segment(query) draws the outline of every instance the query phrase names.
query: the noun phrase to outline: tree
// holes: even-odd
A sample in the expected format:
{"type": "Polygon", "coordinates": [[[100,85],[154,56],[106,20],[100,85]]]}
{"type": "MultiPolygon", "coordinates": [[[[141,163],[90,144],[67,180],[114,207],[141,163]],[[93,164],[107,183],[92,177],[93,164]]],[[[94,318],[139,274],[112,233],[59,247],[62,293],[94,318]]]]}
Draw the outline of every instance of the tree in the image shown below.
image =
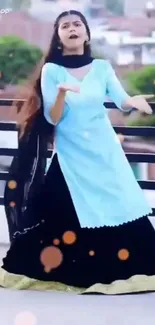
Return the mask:
{"type": "Polygon", "coordinates": [[[14,10],[18,10],[22,9],[29,8],[31,4],[31,0],[0,0],[0,9],[12,8],[10,9],[14,10]]]}
{"type": "Polygon", "coordinates": [[[26,9],[30,7],[31,4],[31,0],[11,0],[11,8],[14,10],[26,9]]]}
{"type": "Polygon", "coordinates": [[[155,94],[155,66],[148,66],[150,67],[145,67],[141,69],[136,72],[130,72],[127,77],[127,80],[129,91],[131,95],[142,94],[155,94]]]}
{"type": "MultiPolygon", "coordinates": [[[[147,66],[135,72],[130,72],[127,77],[128,91],[130,95],[149,94],[154,94],[155,96],[155,66],[147,66]]],[[[128,125],[133,126],[155,126],[155,114],[149,116],[145,114],[139,114],[141,115],[136,118],[128,122],[128,125]]]]}
{"type": "Polygon", "coordinates": [[[10,0],[0,0],[0,9],[4,9],[10,7],[10,0]]]}
{"type": "Polygon", "coordinates": [[[38,48],[15,36],[5,36],[1,38],[0,39],[0,86],[2,87],[7,84],[18,84],[22,81],[26,79],[32,73],[35,68],[37,64],[41,59],[43,55],[42,51],[38,48]]]}
{"type": "Polygon", "coordinates": [[[124,13],[124,9],[123,0],[105,0],[105,8],[109,11],[117,15],[123,15],[124,13]]]}
{"type": "MultiPolygon", "coordinates": [[[[150,126],[154,127],[155,125],[155,114],[148,116],[144,114],[140,114],[142,115],[138,117],[133,120],[128,121],[127,125],[128,124],[130,126],[150,126]]],[[[153,138],[154,140],[154,137],[153,138]]]]}
{"type": "MultiPolygon", "coordinates": [[[[145,114],[140,114],[138,117],[128,121],[127,124],[128,126],[137,127],[155,127],[155,114],[153,114],[149,116],[145,114]]],[[[149,142],[151,139],[151,141],[153,140],[154,142],[155,138],[153,135],[152,137],[142,136],[141,139],[145,139],[144,140],[149,142]]]]}

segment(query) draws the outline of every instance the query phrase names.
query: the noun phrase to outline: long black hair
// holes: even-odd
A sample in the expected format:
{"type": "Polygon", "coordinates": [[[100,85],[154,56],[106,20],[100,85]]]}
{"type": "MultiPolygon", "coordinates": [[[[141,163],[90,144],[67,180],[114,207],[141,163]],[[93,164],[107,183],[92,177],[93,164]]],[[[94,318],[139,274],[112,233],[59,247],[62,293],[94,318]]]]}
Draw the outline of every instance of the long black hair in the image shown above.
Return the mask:
{"type": "MultiPolygon", "coordinates": [[[[89,39],[90,39],[90,33],[88,25],[84,16],[77,11],[71,10],[72,11],[62,13],[56,20],[51,43],[47,54],[40,64],[35,73],[31,82],[28,82],[28,98],[24,105],[19,109],[17,101],[16,105],[17,115],[17,120],[20,130],[20,138],[18,150],[18,156],[14,158],[10,167],[9,176],[8,180],[14,180],[18,185],[14,191],[10,190],[7,183],[5,189],[4,200],[5,210],[9,229],[10,239],[12,242],[13,234],[17,231],[24,231],[24,228],[32,227],[32,225],[40,223],[40,218],[38,221],[36,214],[28,214],[23,212],[23,206],[32,205],[32,198],[36,197],[40,190],[40,187],[44,181],[45,173],[47,149],[49,141],[47,139],[50,134],[51,136],[50,142],[53,142],[54,126],[46,121],[43,114],[43,105],[41,87],[41,72],[43,65],[47,62],[52,62],[57,55],[62,55],[62,51],[58,48],[59,42],[58,31],[60,18],[66,16],[69,14],[75,14],[79,16],[85,25],[86,27],[89,39]],[[10,203],[11,201],[17,203],[13,209],[10,204],[10,203]],[[34,162],[35,164],[35,172],[32,178],[31,172],[33,171],[34,162]],[[24,190],[28,188],[28,192],[24,190]]],[[[84,46],[84,53],[90,55],[90,46],[86,44],[84,46]]],[[[17,98],[21,98],[20,93],[17,98]]]]}
{"type": "MultiPolygon", "coordinates": [[[[18,104],[14,102],[14,107],[16,104],[17,112],[17,124],[20,130],[20,137],[25,134],[26,131],[29,130],[35,118],[38,114],[43,106],[43,101],[41,89],[41,73],[43,65],[48,62],[52,62],[59,56],[63,56],[63,48],[60,49],[60,41],[58,33],[59,23],[61,18],[70,15],[75,15],[79,16],[81,20],[85,25],[88,36],[89,42],[91,38],[89,26],[86,19],[82,13],[78,11],[74,10],[65,11],[60,14],[57,18],[54,24],[54,28],[51,42],[48,51],[46,55],[42,60],[31,79],[28,82],[28,88],[29,88],[27,101],[23,105],[19,110],[18,104]]],[[[84,47],[84,54],[90,57],[91,53],[90,43],[85,41],[84,47]]],[[[19,99],[19,93],[18,96],[19,99]]],[[[54,126],[53,129],[54,131],[54,126]]]]}

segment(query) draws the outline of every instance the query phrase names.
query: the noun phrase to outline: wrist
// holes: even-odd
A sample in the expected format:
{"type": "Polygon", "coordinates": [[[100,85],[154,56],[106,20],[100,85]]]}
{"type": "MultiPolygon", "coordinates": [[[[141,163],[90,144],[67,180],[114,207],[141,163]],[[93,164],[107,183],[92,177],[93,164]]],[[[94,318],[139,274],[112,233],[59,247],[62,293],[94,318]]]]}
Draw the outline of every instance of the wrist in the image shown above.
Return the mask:
{"type": "Polygon", "coordinates": [[[128,96],[122,103],[122,111],[127,112],[127,113],[132,111],[134,107],[134,103],[132,97],[128,96]]]}
{"type": "Polygon", "coordinates": [[[59,95],[63,97],[65,97],[66,93],[66,90],[64,89],[59,88],[58,92],[58,96],[59,95]]]}

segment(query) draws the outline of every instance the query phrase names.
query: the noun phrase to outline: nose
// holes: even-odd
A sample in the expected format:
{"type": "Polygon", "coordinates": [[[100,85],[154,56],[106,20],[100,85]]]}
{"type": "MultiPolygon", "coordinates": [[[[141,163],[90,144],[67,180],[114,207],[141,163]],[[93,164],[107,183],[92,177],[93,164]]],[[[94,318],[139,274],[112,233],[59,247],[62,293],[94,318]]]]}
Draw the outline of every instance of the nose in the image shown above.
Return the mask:
{"type": "Polygon", "coordinates": [[[77,31],[73,28],[72,27],[69,31],[70,34],[75,33],[77,31]]]}
{"type": "Polygon", "coordinates": [[[76,30],[74,25],[70,25],[69,30],[70,33],[77,31],[76,30]]]}

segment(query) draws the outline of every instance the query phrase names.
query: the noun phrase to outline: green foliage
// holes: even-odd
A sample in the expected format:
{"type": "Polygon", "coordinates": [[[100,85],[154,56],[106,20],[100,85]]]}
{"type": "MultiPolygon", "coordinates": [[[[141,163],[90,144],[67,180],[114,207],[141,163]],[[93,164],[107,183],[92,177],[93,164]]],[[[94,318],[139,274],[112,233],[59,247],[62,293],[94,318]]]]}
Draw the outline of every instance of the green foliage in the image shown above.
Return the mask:
{"type": "Polygon", "coordinates": [[[144,94],[155,94],[155,66],[150,66],[141,69],[135,72],[132,72],[128,74],[127,79],[128,86],[128,90],[131,95],[144,94]]]}
{"type": "Polygon", "coordinates": [[[133,120],[128,122],[128,125],[131,126],[150,126],[155,127],[155,114],[151,115],[143,115],[133,120]]]}
{"type": "Polygon", "coordinates": [[[41,59],[43,54],[41,50],[40,49],[36,47],[31,45],[25,41],[15,36],[5,36],[0,38],[0,70],[1,74],[0,85],[2,87],[6,84],[17,84],[23,80],[27,79],[28,76],[32,73],[35,68],[37,64],[41,59]]]}
{"type": "MultiPolygon", "coordinates": [[[[149,94],[155,94],[155,66],[147,66],[137,71],[129,73],[127,77],[128,89],[128,93],[130,93],[130,95],[149,94]]],[[[151,115],[140,114],[142,115],[138,117],[133,120],[129,121],[128,124],[130,126],[150,126],[155,127],[155,114],[151,115]]]]}
{"type": "Polygon", "coordinates": [[[119,15],[123,15],[124,13],[124,1],[120,0],[105,0],[105,7],[106,9],[114,14],[119,15]]]}
{"type": "MultiPolygon", "coordinates": [[[[131,121],[128,121],[127,125],[129,126],[142,127],[155,127],[155,114],[151,115],[142,115],[139,117],[131,121]]],[[[150,140],[153,141],[155,140],[155,137],[148,137],[142,136],[144,137],[140,137],[142,138],[146,141],[148,141],[149,143],[150,140]]]]}
{"type": "Polygon", "coordinates": [[[101,53],[103,54],[99,53],[99,51],[95,50],[96,51],[92,51],[92,57],[94,57],[96,59],[104,59],[104,57],[103,53],[101,53]]]}
{"type": "Polygon", "coordinates": [[[13,10],[19,10],[29,8],[31,4],[31,0],[0,0],[0,9],[11,8],[13,10]]]}

